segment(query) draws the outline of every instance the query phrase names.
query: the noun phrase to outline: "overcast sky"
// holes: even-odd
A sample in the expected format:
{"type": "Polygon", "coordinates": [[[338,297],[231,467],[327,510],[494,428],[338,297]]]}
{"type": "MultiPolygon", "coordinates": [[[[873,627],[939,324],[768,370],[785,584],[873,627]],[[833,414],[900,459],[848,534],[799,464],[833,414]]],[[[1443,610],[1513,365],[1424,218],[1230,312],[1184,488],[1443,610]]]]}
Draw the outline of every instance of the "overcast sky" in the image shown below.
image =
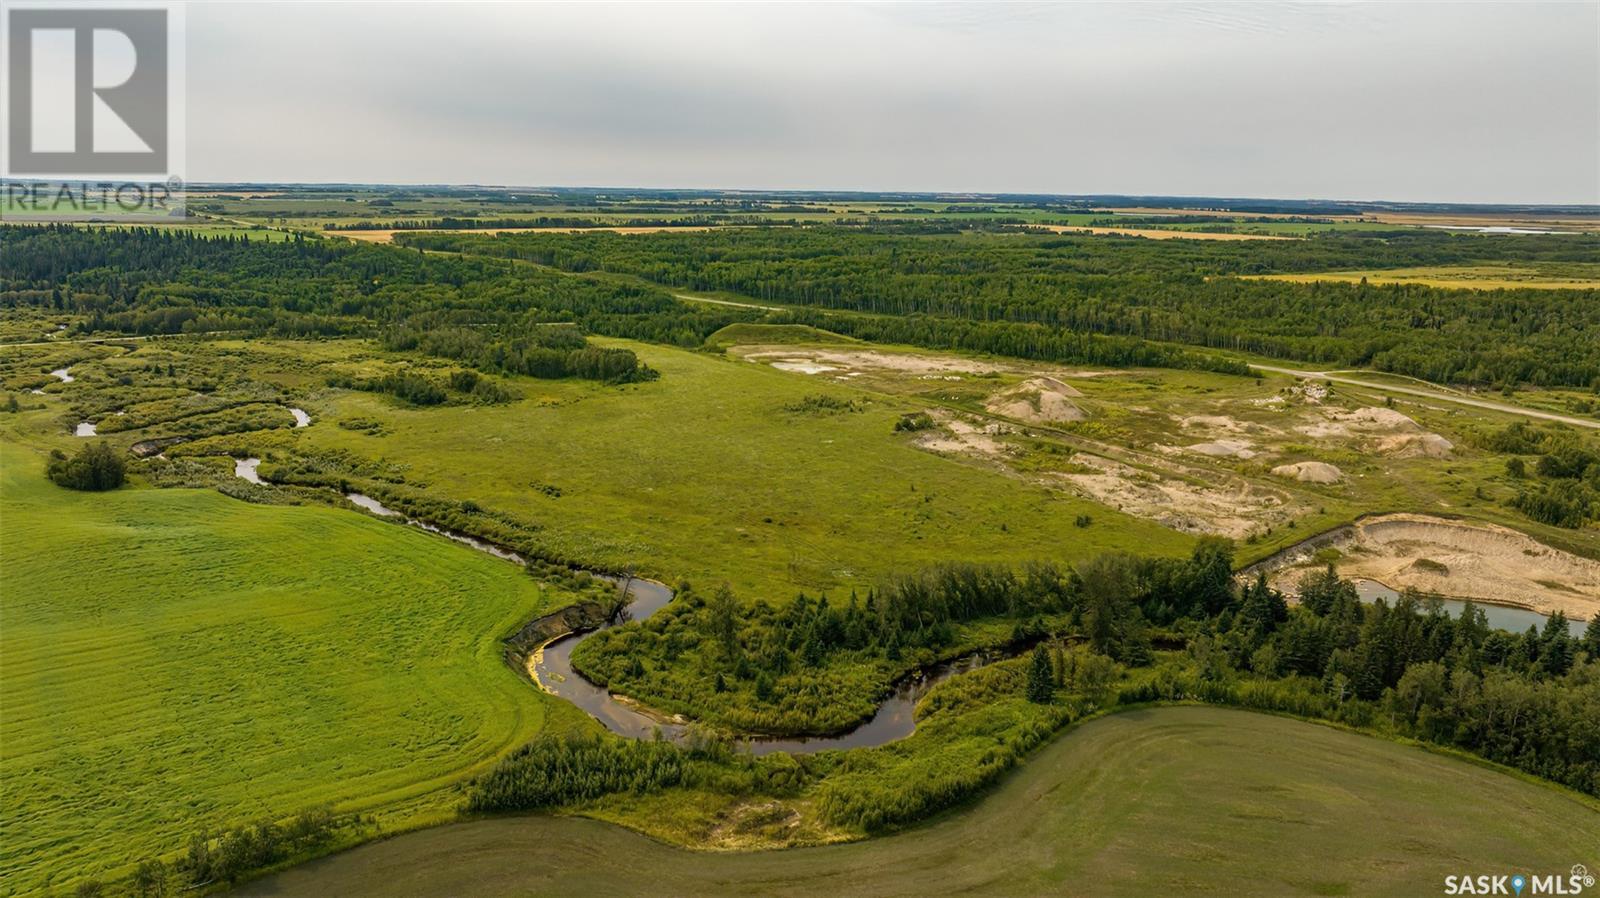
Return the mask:
{"type": "Polygon", "coordinates": [[[732,4],[191,3],[188,14],[188,175],[191,180],[230,180],[1152,194],[1493,202],[1600,203],[1600,2],[1578,3],[1158,4],[732,4]]]}

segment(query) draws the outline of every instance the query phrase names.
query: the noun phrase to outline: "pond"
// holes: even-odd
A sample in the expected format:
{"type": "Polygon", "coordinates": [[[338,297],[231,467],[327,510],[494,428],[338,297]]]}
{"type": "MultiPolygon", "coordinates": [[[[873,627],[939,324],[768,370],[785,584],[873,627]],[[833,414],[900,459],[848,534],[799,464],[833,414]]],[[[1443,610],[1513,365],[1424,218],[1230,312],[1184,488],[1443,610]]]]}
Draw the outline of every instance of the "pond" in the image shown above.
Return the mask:
{"type": "MultiPolygon", "coordinates": [[[[1542,631],[1548,616],[1530,610],[1478,602],[1474,602],[1475,607],[1483,610],[1489,626],[1515,633],[1525,632],[1531,625],[1537,627],[1542,631]]],[[[1401,593],[1380,582],[1367,579],[1357,579],[1352,581],[1363,601],[1370,603],[1382,598],[1392,605],[1401,593]]],[[[1458,619],[1465,604],[1462,600],[1443,598],[1441,602],[1449,615],[1458,619]]],[[[1581,620],[1568,620],[1569,631],[1575,636],[1582,636],[1588,622],[1581,620]]]]}
{"type": "Polygon", "coordinates": [[[236,476],[254,484],[263,483],[256,471],[261,459],[252,457],[251,458],[239,459],[235,461],[234,472],[236,476]]]}

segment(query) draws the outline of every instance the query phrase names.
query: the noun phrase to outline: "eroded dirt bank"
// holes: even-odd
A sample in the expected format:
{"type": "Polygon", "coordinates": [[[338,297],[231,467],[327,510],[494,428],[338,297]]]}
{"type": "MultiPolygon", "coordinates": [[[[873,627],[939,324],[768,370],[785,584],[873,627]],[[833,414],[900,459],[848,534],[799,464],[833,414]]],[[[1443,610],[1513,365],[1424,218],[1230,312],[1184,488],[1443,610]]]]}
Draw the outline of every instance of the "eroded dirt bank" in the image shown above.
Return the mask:
{"type": "Polygon", "coordinates": [[[1397,590],[1412,587],[1427,592],[1531,609],[1547,615],[1559,609],[1570,618],[1589,619],[1600,612],[1600,562],[1547,546],[1519,531],[1497,525],[1416,514],[1387,514],[1367,518],[1299,544],[1251,568],[1250,573],[1266,568],[1274,585],[1291,590],[1305,573],[1317,567],[1315,553],[1328,547],[1339,551],[1336,568],[1343,577],[1377,580],[1397,590]]]}

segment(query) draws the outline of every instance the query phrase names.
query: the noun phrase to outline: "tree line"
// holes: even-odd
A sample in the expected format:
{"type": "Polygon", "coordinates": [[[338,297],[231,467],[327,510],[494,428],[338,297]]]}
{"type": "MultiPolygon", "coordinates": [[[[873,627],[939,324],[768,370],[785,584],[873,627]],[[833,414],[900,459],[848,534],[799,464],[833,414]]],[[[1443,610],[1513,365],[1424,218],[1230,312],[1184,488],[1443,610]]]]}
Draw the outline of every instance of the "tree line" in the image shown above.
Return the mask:
{"type": "Polygon", "coordinates": [[[1068,235],[911,234],[824,226],[781,229],[741,229],[688,235],[540,234],[403,234],[404,245],[518,258],[574,272],[611,271],[674,287],[738,293],[760,301],[880,316],[923,316],[989,325],[1003,323],[1239,351],[1331,365],[1371,367],[1440,382],[1592,387],[1600,384],[1600,292],[1522,288],[1474,292],[1422,286],[1263,281],[1241,275],[1462,264],[1559,264],[1592,261],[1600,251],[1600,239],[1592,235],[1542,235],[1493,238],[1411,230],[1373,235],[1343,232],[1290,241],[1155,241],[1068,235]]]}

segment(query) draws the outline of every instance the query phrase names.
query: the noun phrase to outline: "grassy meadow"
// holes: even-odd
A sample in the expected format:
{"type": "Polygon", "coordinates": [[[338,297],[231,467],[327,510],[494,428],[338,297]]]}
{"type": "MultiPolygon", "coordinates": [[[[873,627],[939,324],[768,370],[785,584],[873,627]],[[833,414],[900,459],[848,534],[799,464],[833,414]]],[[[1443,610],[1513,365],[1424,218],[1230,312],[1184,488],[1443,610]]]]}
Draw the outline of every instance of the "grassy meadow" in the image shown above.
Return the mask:
{"type": "Polygon", "coordinates": [[[1600,843],[1600,816],[1589,801],[1448,756],[1290,719],[1214,708],[1182,707],[1123,713],[1088,722],[1058,738],[976,804],[908,832],[859,843],[782,851],[707,854],[680,850],[598,821],[544,816],[492,819],[426,830],[319,860],[240,889],[241,896],[445,894],[467,881],[477,895],[804,895],[822,892],[876,897],[974,894],[1129,896],[1215,892],[1263,896],[1432,894],[1448,875],[1485,870],[1555,873],[1567,871],[1584,847],[1600,843]]]}
{"type": "Polygon", "coordinates": [[[0,770],[6,810],[0,829],[0,895],[35,894],[50,885],[112,874],[148,857],[180,850],[193,833],[257,819],[281,819],[316,806],[399,814],[392,824],[447,813],[456,801],[447,788],[538,733],[556,709],[501,661],[499,638],[542,609],[566,602],[516,568],[442,539],[331,508],[250,505],[211,491],[127,489],[108,494],[71,493],[44,480],[42,456],[8,432],[0,442],[0,586],[5,609],[0,636],[0,721],[5,747],[0,770]]]}
{"type": "Polygon", "coordinates": [[[1082,499],[1052,492],[978,463],[933,456],[892,430],[901,414],[923,407],[904,399],[713,355],[621,341],[663,375],[655,382],[620,387],[517,378],[524,400],[505,406],[408,409],[377,395],[333,390],[312,401],[313,416],[381,421],[381,436],[332,426],[308,429],[299,437],[307,448],[342,450],[402,465],[408,480],[426,482],[428,490],[524,517],[542,526],[541,541],[570,557],[695,582],[730,582],[742,596],[787,599],[797,590],[865,588],[889,571],[911,570],[951,558],[1014,563],[1041,558],[1080,560],[1113,548],[1174,555],[1188,551],[1192,538],[1082,499]],[[858,410],[805,410],[805,400],[820,395],[858,403],[858,410]],[[1096,522],[1088,528],[1072,526],[1085,513],[1096,522]]]}

